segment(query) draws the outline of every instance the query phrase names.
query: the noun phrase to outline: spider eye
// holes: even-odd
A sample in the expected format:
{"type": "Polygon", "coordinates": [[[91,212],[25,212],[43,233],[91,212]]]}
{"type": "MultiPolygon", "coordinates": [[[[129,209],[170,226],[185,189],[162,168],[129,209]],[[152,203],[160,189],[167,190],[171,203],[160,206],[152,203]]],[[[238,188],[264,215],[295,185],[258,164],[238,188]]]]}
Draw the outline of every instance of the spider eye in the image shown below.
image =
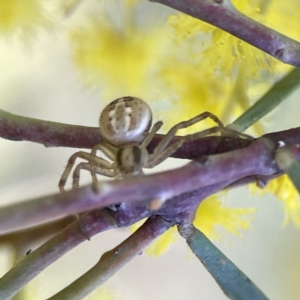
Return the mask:
{"type": "Polygon", "coordinates": [[[147,103],[140,99],[135,97],[130,97],[128,96],[117,99],[109,104],[102,112],[99,120],[101,136],[110,143],[118,147],[125,145],[136,144],[140,143],[148,133],[152,122],[152,115],[151,110],[147,103]]]}

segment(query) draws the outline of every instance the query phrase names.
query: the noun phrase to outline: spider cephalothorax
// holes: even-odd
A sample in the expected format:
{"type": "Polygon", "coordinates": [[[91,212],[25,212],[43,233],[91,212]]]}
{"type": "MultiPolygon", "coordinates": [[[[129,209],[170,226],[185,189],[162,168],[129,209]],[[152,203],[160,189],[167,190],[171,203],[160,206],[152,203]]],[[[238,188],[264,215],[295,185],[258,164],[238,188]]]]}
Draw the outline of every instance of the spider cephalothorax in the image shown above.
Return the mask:
{"type": "MultiPolygon", "coordinates": [[[[163,124],[160,120],[154,124],[151,130],[152,118],[151,110],[147,103],[138,98],[129,96],[117,99],[104,108],[101,114],[99,123],[100,133],[103,139],[103,143],[94,146],[91,153],[81,151],[77,152],[71,156],[59,183],[60,190],[64,192],[64,186],[77,157],[81,158],[87,161],[78,164],[73,173],[73,188],[79,187],[80,170],[84,169],[90,171],[94,182],[97,181],[96,174],[119,179],[131,176],[143,175],[143,168],[152,168],[164,161],[182,145],[186,141],[185,136],[170,145],[170,142],[178,130],[184,128],[188,127],[206,118],[210,118],[218,124],[218,128],[223,129],[223,124],[216,116],[208,112],[205,112],[187,121],[181,122],[171,128],[167,134],[163,137],[154,150],[152,154],[148,154],[147,147],[157,132],[163,124]],[[96,155],[98,150],[103,152],[110,161],[101,158],[96,155]]],[[[215,130],[209,133],[217,132],[215,130]]]]}

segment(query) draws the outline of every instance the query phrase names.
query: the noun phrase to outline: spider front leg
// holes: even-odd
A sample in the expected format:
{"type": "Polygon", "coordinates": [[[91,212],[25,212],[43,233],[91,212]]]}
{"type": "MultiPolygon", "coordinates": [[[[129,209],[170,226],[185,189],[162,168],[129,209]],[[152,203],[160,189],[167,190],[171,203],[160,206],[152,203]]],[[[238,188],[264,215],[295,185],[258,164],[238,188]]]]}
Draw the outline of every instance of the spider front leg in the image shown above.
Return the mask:
{"type": "MultiPolygon", "coordinates": [[[[153,154],[158,155],[167,147],[172,139],[176,134],[178,130],[186,128],[191,126],[205,119],[209,118],[211,119],[219,125],[215,128],[224,128],[224,126],[222,122],[218,119],[218,117],[213,114],[209,112],[204,112],[187,121],[183,121],[179,123],[172,127],[166,135],[159,143],[155,149],[153,154]]],[[[173,151],[175,152],[178,148],[173,151]]]]}
{"type": "Polygon", "coordinates": [[[118,149],[108,144],[104,145],[105,144],[96,144],[92,149],[91,154],[97,157],[96,155],[98,150],[102,152],[106,155],[106,157],[113,161],[115,160],[116,153],[118,149]]]}
{"type": "MultiPolygon", "coordinates": [[[[114,161],[116,156],[117,148],[113,147],[112,145],[106,144],[107,145],[101,144],[96,144],[92,149],[91,154],[96,157],[97,157],[97,152],[98,150],[105,154],[107,158],[108,158],[112,161],[114,161]]],[[[97,180],[96,173],[91,171],[91,175],[94,183],[98,181],[97,180]]],[[[104,176],[106,176],[105,174],[104,176]]],[[[109,175],[108,177],[110,177],[109,175]]]]}
{"type": "Polygon", "coordinates": [[[163,151],[161,153],[151,154],[147,162],[144,167],[147,168],[152,168],[160,164],[161,163],[173,154],[176,150],[180,148],[185,141],[184,139],[180,139],[168,147],[163,151]]]}
{"type": "Polygon", "coordinates": [[[170,145],[169,144],[172,139],[175,135],[179,129],[187,128],[207,118],[210,118],[218,124],[218,127],[215,127],[196,134],[202,134],[203,136],[220,131],[224,127],[222,122],[213,114],[209,112],[205,112],[189,120],[181,122],[172,127],[163,139],[159,143],[150,157],[145,167],[150,168],[154,167],[162,162],[166,159],[178,149],[179,149],[186,140],[185,137],[170,145]]]}
{"type": "Polygon", "coordinates": [[[93,155],[90,153],[82,152],[84,151],[79,151],[72,155],[69,159],[66,167],[63,173],[59,182],[59,188],[61,192],[65,191],[64,187],[67,180],[69,176],[77,158],[81,158],[86,160],[91,164],[99,167],[105,169],[111,169],[111,164],[107,161],[103,159],[93,155]]]}
{"type": "Polygon", "coordinates": [[[152,128],[150,132],[146,137],[141,144],[141,146],[145,147],[146,148],[149,144],[159,129],[162,127],[163,123],[162,121],[159,121],[155,123],[152,128]]]}

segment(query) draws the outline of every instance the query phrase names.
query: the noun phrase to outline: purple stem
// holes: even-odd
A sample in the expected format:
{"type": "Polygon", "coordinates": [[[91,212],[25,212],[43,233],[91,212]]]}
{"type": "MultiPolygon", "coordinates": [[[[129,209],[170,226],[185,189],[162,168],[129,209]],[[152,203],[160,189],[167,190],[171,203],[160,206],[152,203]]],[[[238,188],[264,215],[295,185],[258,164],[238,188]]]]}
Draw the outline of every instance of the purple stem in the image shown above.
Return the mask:
{"type": "MultiPolygon", "coordinates": [[[[85,148],[90,149],[94,146],[102,141],[98,127],[89,127],[65,124],[35,119],[16,115],[0,110],[0,137],[10,140],[17,141],[29,141],[42,144],[48,147],[64,147],[85,148]]],[[[193,159],[198,158],[204,155],[209,155],[226,152],[245,147],[252,142],[249,140],[236,137],[220,136],[210,136],[195,140],[191,139],[190,141],[184,143],[181,148],[171,155],[172,157],[186,159],[193,159]]],[[[300,127],[275,133],[266,134],[265,136],[276,144],[280,141],[290,144],[295,144],[300,143],[300,127]]],[[[164,135],[157,134],[147,149],[152,153],[155,148],[164,135]]],[[[173,138],[172,143],[181,138],[178,136],[173,138]]]]}
{"type": "Polygon", "coordinates": [[[0,136],[3,138],[14,141],[30,141],[42,144],[47,147],[57,147],[61,146],[68,147],[87,148],[91,148],[96,144],[102,141],[99,131],[99,128],[96,128],[65,124],[31,118],[15,115],[0,109],[0,136]]]}
{"type": "Polygon", "coordinates": [[[275,148],[272,142],[266,139],[259,139],[247,147],[237,150],[204,158],[199,161],[194,161],[183,167],[174,170],[138,177],[131,178],[120,181],[112,181],[100,182],[94,185],[90,185],[74,190],[69,191],[63,194],[57,194],[39,198],[19,203],[4,207],[0,210],[0,231],[1,233],[14,231],[20,229],[81,212],[93,209],[121,203],[131,203],[137,201],[143,201],[147,200],[151,205],[151,200],[156,199],[166,200],[181,194],[227,181],[231,183],[247,176],[273,175],[279,171],[274,161],[274,152],[275,148]]]}
{"type": "MultiPolygon", "coordinates": [[[[13,296],[25,285],[47,267],[87,238],[85,232],[90,237],[103,231],[117,227],[127,226],[131,225],[144,218],[156,213],[146,208],[143,204],[139,203],[131,203],[120,207],[117,213],[109,212],[106,210],[94,210],[80,217],[81,227],[77,221],[69,225],[62,231],[25,257],[0,279],[0,293],[9,298],[13,296]],[[85,233],[81,232],[82,225],[85,233]]],[[[228,181],[222,183],[178,196],[169,201],[157,213],[163,216],[164,220],[169,220],[170,224],[179,223],[186,220],[193,221],[194,214],[201,201],[228,185],[228,181]],[[169,214],[173,211],[174,217],[169,214]]],[[[143,239],[145,237],[143,234],[140,243],[144,243],[143,239]]]]}

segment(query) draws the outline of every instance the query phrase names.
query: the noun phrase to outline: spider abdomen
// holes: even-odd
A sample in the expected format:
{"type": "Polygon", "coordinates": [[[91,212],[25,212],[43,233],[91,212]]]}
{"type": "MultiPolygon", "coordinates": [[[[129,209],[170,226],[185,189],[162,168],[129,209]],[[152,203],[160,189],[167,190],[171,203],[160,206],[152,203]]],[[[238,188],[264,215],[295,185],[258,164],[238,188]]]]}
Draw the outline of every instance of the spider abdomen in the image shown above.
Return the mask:
{"type": "Polygon", "coordinates": [[[152,115],[151,110],[147,103],[140,99],[139,98],[127,96],[127,97],[118,98],[105,107],[100,116],[99,124],[102,137],[110,143],[118,147],[125,145],[138,144],[143,140],[148,133],[152,123],[152,115]]]}

